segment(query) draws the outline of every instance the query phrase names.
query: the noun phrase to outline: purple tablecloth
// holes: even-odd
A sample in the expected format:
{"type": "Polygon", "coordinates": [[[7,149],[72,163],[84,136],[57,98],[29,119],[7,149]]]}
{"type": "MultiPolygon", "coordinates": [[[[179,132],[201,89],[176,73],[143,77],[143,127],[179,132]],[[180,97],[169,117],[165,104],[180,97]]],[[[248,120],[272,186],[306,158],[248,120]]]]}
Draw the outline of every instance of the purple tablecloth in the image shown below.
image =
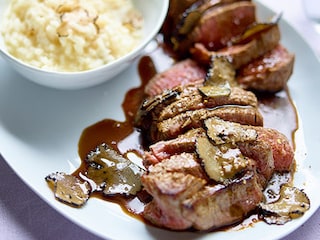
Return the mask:
{"type": "MultiPolygon", "coordinates": [[[[61,215],[49,206],[33,192],[29,188],[14,172],[6,163],[4,159],[0,156],[0,239],[8,239],[12,240],[21,239],[27,240],[44,239],[48,240],[63,239],[75,239],[79,240],[86,239],[100,239],[100,238],[79,227],[61,215]]],[[[303,0],[260,0],[265,4],[275,10],[284,12],[284,18],[290,22],[299,32],[303,33],[307,40],[316,52],[320,55],[320,34],[317,34],[310,21],[304,15],[301,4],[303,0]]],[[[283,240],[313,240],[320,239],[320,210],[318,210],[305,224],[289,235],[283,240]]]]}

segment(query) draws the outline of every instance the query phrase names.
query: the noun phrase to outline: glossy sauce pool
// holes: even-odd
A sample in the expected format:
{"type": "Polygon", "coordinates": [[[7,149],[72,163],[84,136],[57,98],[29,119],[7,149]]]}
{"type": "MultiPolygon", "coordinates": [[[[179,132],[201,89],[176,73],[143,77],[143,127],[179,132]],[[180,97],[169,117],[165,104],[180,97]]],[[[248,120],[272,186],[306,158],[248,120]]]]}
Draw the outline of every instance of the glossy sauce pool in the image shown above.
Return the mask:
{"type": "MultiPolygon", "coordinates": [[[[170,66],[173,61],[169,54],[166,51],[165,47],[159,44],[157,48],[147,56],[142,57],[139,62],[138,67],[141,83],[139,87],[131,89],[125,95],[122,105],[122,109],[125,115],[125,121],[121,122],[111,119],[104,119],[84,129],[79,140],[78,149],[79,155],[82,161],[81,166],[72,175],[79,176],[86,171],[85,159],[88,153],[102,143],[108,144],[122,154],[129,152],[135,153],[137,156],[141,155],[144,149],[144,143],[140,131],[134,127],[134,121],[135,115],[142,101],[145,97],[144,92],[144,88],[147,82],[157,73],[157,69],[164,69],[170,66]]],[[[297,113],[287,89],[284,90],[272,95],[259,95],[259,109],[264,118],[264,126],[274,128],[285,134],[294,147],[294,135],[298,127],[297,113]]],[[[144,205],[148,200],[148,196],[142,192],[138,197],[128,198],[118,196],[110,197],[106,197],[101,193],[93,193],[92,197],[98,197],[104,200],[114,202],[120,205],[125,212],[132,216],[144,221],[140,215],[143,209],[144,205]]]]}

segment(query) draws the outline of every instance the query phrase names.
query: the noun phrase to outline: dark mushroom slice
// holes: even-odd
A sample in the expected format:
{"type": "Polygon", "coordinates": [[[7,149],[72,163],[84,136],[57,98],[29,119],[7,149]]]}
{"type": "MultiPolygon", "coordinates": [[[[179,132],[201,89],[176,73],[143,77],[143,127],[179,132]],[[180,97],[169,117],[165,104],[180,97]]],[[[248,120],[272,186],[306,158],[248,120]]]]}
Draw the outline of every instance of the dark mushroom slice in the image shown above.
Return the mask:
{"type": "Polygon", "coordinates": [[[231,92],[231,86],[236,86],[237,84],[235,80],[235,76],[236,74],[235,70],[229,60],[224,56],[212,56],[210,69],[209,67],[203,86],[199,87],[199,91],[206,97],[212,97],[229,96],[231,92]]]}
{"type": "Polygon", "coordinates": [[[106,144],[100,144],[95,150],[90,152],[87,157],[86,161],[88,164],[88,168],[85,174],[87,178],[93,181],[95,186],[95,191],[102,191],[106,195],[113,195],[117,194],[128,195],[134,195],[141,190],[141,176],[144,172],[144,170],[134,163],[129,160],[106,144]]]}
{"type": "Polygon", "coordinates": [[[297,188],[286,185],[282,185],[280,191],[280,197],[277,201],[268,204],[262,203],[259,205],[260,211],[259,217],[263,219],[266,223],[271,224],[283,225],[287,222],[300,217],[310,208],[310,201],[306,193],[301,190],[297,188]]]}
{"type": "Polygon", "coordinates": [[[162,107],[162,104],[166,105],[170,103],[175,100],[176,97],[180,94],[182,90],[178,87],[174,89],[165,90],[162,95],[158,95],[152,98],[152,97],[145,99],[141,106],[141,110],[144,111],[148,112],[152,111],[161,104],[162,107]]]}
{"type": "Polygon", "coordinates": [[[90,186],[87,181],[82,181],[78,178],[72,175],[67,174],[62,172],[56,172],[58,173],[53,173],[45,177],[45,179],[48,183],[53,185],[54,197],[60,201],[73,206],[80,207],[84,205],[87,201],[89,197],[91,190],[90,186]]]}
{"type": "Polygon", "coordinates": [[[228,83],[232,86],[237,85],[235,78],[236,72],[230,61],[227,56],[212,56],[211,59],[211,63],[207,73],[207,75],[205,79],[204,85],[209,85],[213,86],[220,85],[224,85],[228,83]]]}
{"type": "Polygon", "coordinates": [[[265,200],[264,203],[266,204],[274,202],[280,199],[280,190],[282,185],[289,183],[292,179],[293,176],[291,175],[294,173],[288,172],[281,173],[279,172],[274,172],[271,178],[268,183],[268,184],[264,190],[264,196],[265,200]]]}
{"type": "Polygon", "coordinates": [[[252,165],[249,158],[245,157],[241,152],[239,148],[234,145],[229,144],[217,145],[213,145],[207,137],[199,137],[196,142],[196,150],[199,156],[202,160],[203,165],[205,170],[209,177],[217,182],[223,183],[227,183],[231,179],[238,173],[252,165]]]}
{"type": "Polygon", "coordinates": [[[161,94],[158,95],[154,97],[150,97],[144,100],[141,105],[135,117],[135,126],[142,128],[148,129],[153,116],[153,115],[157,115],[159,111],[160,111],[166,106],[175,101],[177,97],[181,94],[181,90],[178,86],[177,88],[168,90],[166,90],[161,94]]]}
{"type": "Polygon", "coordinates": [[[199,91],[204,95],[211,98],[214,97],[218,97],[229,96],[231,92],[231,90],[230,88],[227,83],[227,85],[221,86],[222,85],[214,86],[203,86],[199,87],[199,91]]]}
{"type": "Polygon", "coordinates": [[[247,127],[235,122],[226,121],[221,119],[217,117],[212,117],[214,118],[209,118],[204,121],[205,127],[207,131],[207,134],[212,141],[216,144],[221,144],[230,143],[234,144],[238,142],[240,142],[253,141],[257,139],[258,135],[254,128],[251,128],[247,127]]]}

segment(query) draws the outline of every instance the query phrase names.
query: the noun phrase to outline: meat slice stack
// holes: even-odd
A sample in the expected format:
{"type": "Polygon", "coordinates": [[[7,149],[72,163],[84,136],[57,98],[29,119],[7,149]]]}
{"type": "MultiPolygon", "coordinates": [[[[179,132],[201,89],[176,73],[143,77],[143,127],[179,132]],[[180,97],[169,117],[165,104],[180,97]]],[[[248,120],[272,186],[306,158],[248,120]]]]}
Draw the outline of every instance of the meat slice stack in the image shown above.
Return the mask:
{"type": "Polygon", "coordinates": [[[180,57],[191,57],[199,64],[208,65],[212,56],[226,56],[237,71],[237,81],[243,88],[258,91],[277,92],[284,88],[293,71],[294,60],[295,56],[286,49],[280,42],[281,38],[280,30],[278,24],[281,16],[276,16],[268,22],[260,22],[255,15],[255,4],[250,1],[240,0],[206,1],[207,0],[189,1],[184,1],[179,5],[177,0],[171,0],[170,11],[167,19],[169,27],[165,28],[164,34],[168,40],[180,57]]]}
{"type": "Polygon", "coordinates": [[[274,171],[288,171],[292,168],[293,156],[293,151],[286,137],[274,130],[240,124],[222,120],[214,116],[206,120],[201,128],[191,130],[175,139],[160,141],[150,146],[150,151],[146,153],[144,157],[147,173],[142,176],[142,183],[147,192],[153,197],[152,201],[147,205],[143,214],[146,219],[159,226],[176,230],[192,228],[203,230],[213,229],[232,224],[242,220],[251,212],[255,210],[260,202],[263,201],[263,190],[274,171]],[[219,149],[212,155],[212,148],[219,149]]]}
{"type": "Polygon", "coordinates": [[[263,128],[263,119],[258,109],[258,100],[254,93],[248,90],[276,92],[284,88],[292,72],[294,60],[294,55],[288,52],[280,43],[280,33],[277,21],[266,23],[258,23],[255,14],[255,5],[251,1],[239,0],[222,0],[218,1],[196,0],[171,0],[168,17],[163,29],[166,40],[172,44],[174,50],[183,58],[169,69],[154,76],[144,89],[148,97],[142,104],[136,116],[135,126],[141,129],[149,147],[143,157],[143,163],[147,170],[141,179],[144,189],[152,196],[143,213],[144,217],[157,226],[175,230],[180,230],[192,228],[198,230],[211,230],[239,222],[255,210],[264,199],[263,192],[274,172],[286,172],[292,169],[294,157],[293,149],[285,136],[276,130],[263,128]],[[221,57],[228,60],[228,64],[232,66],[233,81],[219,81],[209,84],[210,71],[214,71],[213,60],[221,57]]]}
{"type": "Polygon", "coordinates": [[[223,119],[249,125],[263,126],[263,119],[257,107],[258,103],[256,96],[251,92],[238,87],[231,88],[231,94],[211,97],[203,94],[199,91],[198,86],[190,85],[188,86],[175,88],[155,97],[146,99],[142,105],[137,115],[136,122],[136,126],[142,129],[149,141],[154,142],[160,140],[170,139],[174,138],[190,129],[201,127],[202,121],[210,117],[217,116],[223,119]]]}
{"type": "Polygon", "coordinates": [[[171,0],[168,18],[170,22],[170,26],[165,29],[165,33],[173,44],[175,49],[181,54],[186,53],[195,42],[203,43],[211,50],[216,50],[227,46],[231,42],[233,37],[242,33],[248,26],[256,21],[255,10],[255,5],[250,1],[229,0],[211,1],[197,0],[199,1],[187,1],[171,0]],[[186,7],[183,9],[183,4],[186,7]]]}
{"type": "Polygon", "coordinates": [[[149,150],[144,153],[143,162],[147,170],[142,177],[142,183],[144,188],[153,198],[143,211],[143,216],[157,226],[178,230],[193,228],[200,230],[209,230],[232,224],[242,220],[263,201],[263,191],[274,172],[290,171],[293,163],[294,153],[287,138],[276,130],[263,128],[263,119],[257,108],[258,102],[256,96],[251,92],[238,87],[231,87],[229,95],[207,95],[202,93],[198,85],[178,86],[155,97],[149,97],[142,105],[137,115],[136,124],[142,131],[150,144],[149,150]]]}

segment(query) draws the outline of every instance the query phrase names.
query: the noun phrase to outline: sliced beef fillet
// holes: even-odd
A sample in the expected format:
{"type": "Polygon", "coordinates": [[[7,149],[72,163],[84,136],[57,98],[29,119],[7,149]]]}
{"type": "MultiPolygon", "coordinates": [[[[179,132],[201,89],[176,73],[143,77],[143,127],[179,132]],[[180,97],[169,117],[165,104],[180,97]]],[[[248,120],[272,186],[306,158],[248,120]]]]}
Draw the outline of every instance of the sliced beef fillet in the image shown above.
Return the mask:
{"type": "Polygon", "coordinates": [[[199,230],[211,230],[239,222],[258,207],[264,198],[262,192],[274,171],[287,170],[290,164],[286,162],[293,162],[293,151],[286,137],[276,130],[259,127],[244,125],[238,123],[226,121],[216,117],[205,119],[202,127],[188,131],[174,139],[158,142],[150,146],[150,151],[145,154],[147,171],[142,177],[142,183],[146,191],[153,197],[144,210],[143,216],[155,225],[175,230],[181,230],[191,228],[199,230]],[[211,147],[218,148],[220,152],[212,151],[211,147]],[[219,179],[215,179],[215,172],[219,175],[219,179]],[[288,160],[283,163],[283,158],[288,160]]]}
{"type": "Polygon", "coordinates": [[[177,137],[177,138],[165,141],[160,141],[154,144],[149,146],[149,151],[146,151],[143,157],[143,162],[144,166],[149,167],[147,166],[153,165],[173,155],[183,153],[191,153],[195,151],[195,146],[197,138],[206,134],[205,130],[202,128],[196,128],[198,129],[193,129],[177,137]]]}
{"type": "Polygon", "coordinates": [[[192,84],[202,84],[206,75],[206,69],[205,69],[199,65],[194,61],[190,59],[186,59],[175,64],[167,70],[163,72],[156,74],[148,83],[145,88],[145,93],[149,96],[155,96],[161,94],[166,90],[171,89],[178,86],[182,86],[192,84]]]}
{"type": "Polygon", "coordinates": [[[240,221],[256,208],[263,198],[262,190],[253,171],[249,171],[243,176],[234,180],[227,185],[217,184],[206,185],[206,181],[200,178],[197,178],[190,174],[185,174],[178,172],[165,172],[151,173],[143,176],[142,181],[148,193],[152,195],[153,199],[145,208],[143,215],[146,219],[158,226],[176,230],[180,230],[187,229],[192,227],[198,230],[207,230],[217,228],[235,223],[240,221]]]}
{"type": "Polygon", "coordinates": [[[153,174],[167,172],[178,172],[186,174],[190,174],[196,177],[202,178],[203,179],[207,179],[206,175],[199,162],[200,162],[195,153],[190,153],[182,152],[181,154],[177,153],[169,157],[158,163],[149,166],[148,169],[149,174],[153,174]]]}
{"type": "Polygon", "coordinates": [[[262,199],[262,187],[257,183],[253,170],[229,182],[225,185],[213,183],[208,177],[204,170],[200,161],[195,153],[177,153],[159,162],[149,166],[146,174],[142,175],[142,183],[145,189],[153,198],[147,205],[144,210],[143,215],[149,221],[158,226],[176,230],[181,230],[193,227],[200,230],[204,230],[230,224],[240,220],[256,207],[262,199]],[[206,197],[213,205],[206,209],[208,212],[199,214],[202,208],[208,207],[208,202],[204,201],[206,197]],[[201,227],[198,223],[200,217],[211,221],[201,227]],[[233,207],[241,208],[236,215],[232,214],[233,207]],[[232,196],[229,192],[238,191],[232,196]],[[217,218],[209,217],[216,214],[217,218]],[[249,198],[245,194],[250,194],[249,198]]]}
{"type": "Polygon", "coordinates": [[[253,93],[237,87],[230,88],[230,93],[226,95],[220,95],[208,96],[199,91],[198,86],[193,86],[178,87],[169,91],[166,91],[162,94],[154,97],[150,97],[143,102],[136,116],[135,124],[144,132],[147,139],[152,142],[174,138],[192,128],[196,128],[200,126],[202,121],[209,117],[217,116],[223,119],[237,122],[245,124],[261,126],[264,123],[262,117],[257,108],[258,102],[256,97],[253,93]]]}
{"type": "Polygon", "coordinates": [[[226,4],[241,1],[239,0],[220,0],[216,1],[216,0],[212,1],[204,0],[170,0],[169,8],[168,13],[162,28],[162,31],[167,41],[170,42],[172,35],[186,34],[186,32],[192,30],[192,27],[196,26],[201,16],[205,11],[218,5],[226,4]]]}
{"type": "Polygon", "coordinates": [[[256,96],[252,92],[246,91],[238,87],[231,88],[230,94],[226,96],[224,95],[220,96],[212,97],[205,96],[199,92],[197,88],[191,87],[187,87],[174,102],[162,108],[162,110],[158,117],[159,121],[160,121],[176,116],[176,115],[187,111],[200,109],[203,108],[214,108],[220,106],[228,105],[245,106],[257,107],[258,103],[256,96]]]}
{"type": "Polygon", "coordinates": [[[205,187],[190,198],[183,201],[182,204],[182,213],[183,217],[193,223],[192,225],[195,229],[202,230],[215,229],[242,221],[248,214],[252,212],[263,199],[261,187],[258,182],[257,175],[252,171],[248,171],[245,175],[232,181],[232,182],[227,185],[221,185],[207,186],[205,187]]]}
{"type": "Polygon", "coordinates": [[[242,154],[253,159],[256,166],[256,170],[258,174],[259,184],[265,188],[268,182],[271,178],[273,174],[275,169],[274,165],[274,161],[272,149],[270,145],[263,141],[254,141],[252,142],[241,142],[237,144],[239,147],[242,154]]]}
{"type": "Polygon", "coordinates": [[[218,117],[228,121],[230,121],[248,125],[259,126],[263,126],[263,118],[257,108],[249,107],[227,106],[210,109],[201,109],[192,111],[188,111],[177,115],[174,117],[158,122],[154,122],[151,126],[149,134],[150,138],[153,142],[161,140],[165,140],[174,138],[183,133],[191,129],[201,127],[204,120],[213,117],[218,117]]]}
{"type": "Polygon", "coordinates": [[[144,161],[147,167],[150,165],[155,164],[173,155],[185,152],[192,153],[196,151],[196,143],[197,139],[207,135],[214,144],[236,144],[241,149],[242,154],[254,160],[258,174],[261,176],[261,185],[264,185],[270,178],[274,171],[282,172],[291,171],[294,161],[294,151],[287,137],[275,129],[243,125],[236,123],[222,120],[214,117],[204,121],[204,126],[199,128],[190,130],[176,138],[164,141],[160,141],[150,145],[149,150],[145,152],[144,161]]]}
{"type": "Polygon", "coordinates": [[[268,128],[259,128],[259,127],[254,129],[257,131],[258,135],[257,141],[264,142],[269,145],[272,149],[272,152],[274,160],[275,170],[279,172],[288,172],[293,169],[292,168],[294,163],[294,151],[288,139],[285,135],[278,131],[274,129],[268,128]]]}
{"type": "MultiPolygon", "coordinates": [[[[258,174],[259,183],[264,187],[270,179],[275,169],[272,148],[268,141],[259,136],[259,133],[263,132],[262,130],[258,131],[257,129],[265,129],[262,127],[256,127],[243,125],[236,123],[232,122],[224,121],[218,118],[210,118],[205,121],[205,126],[207,133],[208,137],[216,144],[227,144],[236,145],[241,153],[245,156],[253,160],[253,163],[258,174]]],[[[269,134],[271,141],[277,138],[277,134],[275,132],[274,135],[269,134]]]]}
{"type": "Polygon", "coordinates": [[[183,216],[181,210],[181,202],[197,193],[206,184],[205,180],[194,176],[190,174],[186,174],[179,172],[160,172],[156,173],[143,175],[141,180],[145,189],[154,199],[145,207],[143,214],[144,218],[159,226],[177,230],[189,229],[192,225],[192,222],[183,216]]]}
{"type": "Polygon", "coordinates": [[[248,26],[256,21],[255,10],[255,5],[248,1],[236,1],[236,2],[227,4],[217,5],[216,7],[210,8],[202,14],[200,19],[192,30],[182,37],[174,40],[176,50],[181,54],[188,52],[194,43],[201,43],[205,45],[208,50],[217,50],[230,44],[231,40],[242,33],[248,26]]]}
{"type": "Polygon", "coordinates": [[[180,86],[156,96],[147,98],[142,104],[136,117],[136,124],[143,128],[149,128],[152,121],[161,121],[176,116],[176,115],[187,111],[205,108],[212,108],[225,105],[250,106],[258,107],[258,101],[255,95],[251,92],[242,89],[238,87],[231,88],[229,95],[213,96],[215,97],[206,96],[199,91],[198,86],[190,85],[189,86],[181,87],[180,86]]]}
{"type": "Polygon", "coordinates": [[[247,65],[239,69],[237,76],[237,81],[243,88],[248,89],[259,91],[276,92],[282,90],[286,84],[291,75],[293,71],[294,63],[294,54],[288,52],[288,50],[279,44],[279,45],[261,57],[251,62],[247,65]]]}
{"type": "Polygon", "coordinates": [[[233,44],[224,48],[220,49],[216,51],[211,51],[207,49],[204,45],[200,43],[196,43],[193,48],[189,49],[194,59],[204,65],[209,65],[211,60],[211,56],[226,56],[230,61],[235,69],[238,69],[243,66],[248,64],[252,61],[260,57],[275,48],[279,44],[280,38],[280,31],[277,23],[269,28],[257,34],[251,41],[240,44],[233,44]]]}
{"type": "Polygon", "coordinates": [[[283,134],[278,131],[274,129],[258,127],[254,127],[258,134],[256,141],[250,142],[240,142],[237,144],[244,155],[254,160],[256,165],[257,172],[259,176],[261,185],[265,187],[268,182],[272,176],[274,172],[287,172],[291,171],[293,166],[294,160],[294,151],[287,138],[283,134]]]}

